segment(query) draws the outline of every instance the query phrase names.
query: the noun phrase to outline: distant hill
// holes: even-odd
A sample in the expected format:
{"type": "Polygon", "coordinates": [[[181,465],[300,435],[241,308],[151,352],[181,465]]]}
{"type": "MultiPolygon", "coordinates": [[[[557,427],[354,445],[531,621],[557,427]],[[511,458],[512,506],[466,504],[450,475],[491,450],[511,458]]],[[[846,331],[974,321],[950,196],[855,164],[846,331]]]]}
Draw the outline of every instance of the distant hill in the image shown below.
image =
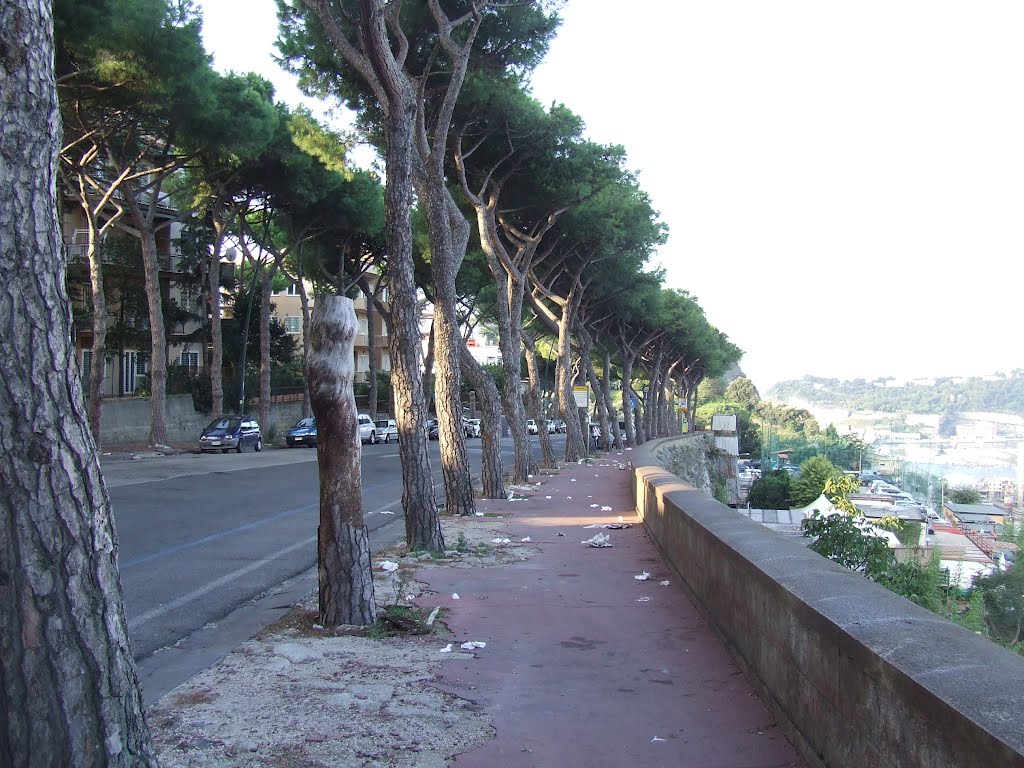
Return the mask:
{"type": "Polygon", "coordinates": [[[767,398],[782,404],[794,398],[817,406],[855,411],[866,411],[947,414],[980,411],[1024,416],[1024,371],[1016,370],[1009,374],[1000,373],[985,377],[937,378],[901,382],[890,378],[870,381],[862,379],[847,381],[807,376],[802,379],[783,381],[773,386],[767,393],[767,398]]]}

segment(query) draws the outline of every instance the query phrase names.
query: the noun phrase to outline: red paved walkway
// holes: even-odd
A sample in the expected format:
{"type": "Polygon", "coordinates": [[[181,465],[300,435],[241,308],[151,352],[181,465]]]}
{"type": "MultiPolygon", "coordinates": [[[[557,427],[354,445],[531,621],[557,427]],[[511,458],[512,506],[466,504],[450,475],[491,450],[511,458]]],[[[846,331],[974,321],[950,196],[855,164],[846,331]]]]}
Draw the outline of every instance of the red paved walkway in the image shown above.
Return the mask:
{"type": "Polygon", "coordinates": [[[456,766],[491,768],[498,766],[660,766],[676,768],[767,768],[804,765],[711,629],[697,613],[637,521],[629,493],[630,472],[615,467],[629,452],[598,463],[565,468],[559,475],[534,478],[545,482],[528,501],[481,503],[488,512],[511,512],[510,527],[496,527],[496,534],[517,541],[529,535],[541,551],[523,563],[490,568],[421,570],[450,612],[446,621],[460,642],[474,639],[488,643],[474,658],[446,660],[438,686],[474,701],[492,716],[498,738],[457,759],[456,766]],[[620,515],[633,526],[623,530],[583,529],[588,523],[617,523],[620,515]],[[612,548],[593,548],[580,543],[599,532],[609,534],[612,548]],[[612,507],[611,512],[589,507],[594,503],[612,507]],[[650,580],[633,578],[647,570],[650,580]]]}

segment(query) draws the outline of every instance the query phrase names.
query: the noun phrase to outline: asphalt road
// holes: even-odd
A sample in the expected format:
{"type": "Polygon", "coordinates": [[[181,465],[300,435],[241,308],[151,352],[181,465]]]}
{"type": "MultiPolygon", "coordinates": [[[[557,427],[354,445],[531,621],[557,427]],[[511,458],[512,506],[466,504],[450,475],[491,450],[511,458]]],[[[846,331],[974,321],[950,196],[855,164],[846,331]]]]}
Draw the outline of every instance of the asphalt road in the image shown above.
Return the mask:
{"type": "MultiPolygon", "coordinates": [[[[318,519],[318,482],[315,450],[267,448],[260,453],[161,456],[130,460],[106,458],[102,468],[110,492],[119,542],[119,561],[129,634],[149,701],[221,656],[315,588],[316,534],[318,519]]],[[[374,548],[403,539],[401,473],[397,445],[363,445],[363,490],[364,512],[374,548]]],[[[430,443],[437,495],[443,498],[437,443],[430,443]]],[[[479,472],[480,441],[467,440],[472,472],[479,472]]],[[[511,461],[511,440],[503,440],[505,459],[511,461]]]]}

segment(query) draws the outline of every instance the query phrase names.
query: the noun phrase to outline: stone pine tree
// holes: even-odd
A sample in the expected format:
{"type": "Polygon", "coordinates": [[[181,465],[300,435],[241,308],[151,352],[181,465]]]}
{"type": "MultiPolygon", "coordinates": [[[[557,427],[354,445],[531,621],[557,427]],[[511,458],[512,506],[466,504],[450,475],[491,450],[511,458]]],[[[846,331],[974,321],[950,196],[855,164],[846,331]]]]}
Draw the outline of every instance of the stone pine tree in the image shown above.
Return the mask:
{"type": "Polygon", "coordinates": [[[0,686],[0,765],[28,768],[58,766],[156,766],[129,644],[116,563],[117,543],[107,494],[84,410],[80,378],[70,341],[71,313],[64,285],[66,262],[57,214],[56,185],[60,130],[53,64],[53,25],[50,3],[45,0],[4,0],[0,7],[0,181],[6,197],[0,209],[0,686]]]}
{"type": "Polygon", "coordinates": [[[332,626],[346,624],[369,625],[376,620],[368,531],[363,518],[361,487],[361,452],[357,411],[353,387],[354,364],[353,349],[358,326],[352,300],[342,296],[325,294],[317,297],[310,326],[311,351],[306,363],[306,374],[312,408],[317,423],[318,437],[317,445],[320,488],[320,521],[318,533],[319,611],[322,624],[332,626]]]}

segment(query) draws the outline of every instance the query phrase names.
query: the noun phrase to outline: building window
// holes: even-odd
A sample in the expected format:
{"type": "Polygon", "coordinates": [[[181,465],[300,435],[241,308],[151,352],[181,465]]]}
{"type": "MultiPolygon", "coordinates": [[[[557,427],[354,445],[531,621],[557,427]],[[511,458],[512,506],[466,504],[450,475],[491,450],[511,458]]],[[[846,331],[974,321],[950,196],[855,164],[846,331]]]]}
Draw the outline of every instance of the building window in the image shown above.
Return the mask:
{"type": "Polygon", "coordinates": [[[368,334],[368,325],[366,317],[358,317],[358,334],[364,336],[368,334]]]}
{"type": "Polygon", "coordinates": [[[359,353],[357,359],[356,372],[364,372],[369,370],[369,362],[367,353],[359,353]]]}
{"type": "Polygon", "coordinates": [[[139,379],[144,379],[148,372],[148,354],[133,351],[127,351],[122,354],[122,392],[126,395],[131,395],[135,393],[137,388],[141,383],[139,379]]]}
{"type": "Polygon", "coordinates": [[[286,316],[284,324],[286,332],[289,334],[296,335],[301,333],[301,318],[297,316],[286,316]]]}
{"type": "Polygon", "coordinates": [[[300,295],[299,292],[299,288],[297,283],[293,283],[288,286],[287,292],[287,296],[296,296],[300,295]]]}
{"type": "Polygon", "coordinates": [[[197,376],[199,368],[199,355],[198,351],[191,351],[183,350],[180,354],[179,359],[179,363],[182,368],[186,370],[189,376],[197,376]]]}
{"type": "Polygon", "coordinates": [[[389,353],[386,352],[382,354],[382,362],[381,369],[384,371],[391,371],[391,362],[389,353]]]}

